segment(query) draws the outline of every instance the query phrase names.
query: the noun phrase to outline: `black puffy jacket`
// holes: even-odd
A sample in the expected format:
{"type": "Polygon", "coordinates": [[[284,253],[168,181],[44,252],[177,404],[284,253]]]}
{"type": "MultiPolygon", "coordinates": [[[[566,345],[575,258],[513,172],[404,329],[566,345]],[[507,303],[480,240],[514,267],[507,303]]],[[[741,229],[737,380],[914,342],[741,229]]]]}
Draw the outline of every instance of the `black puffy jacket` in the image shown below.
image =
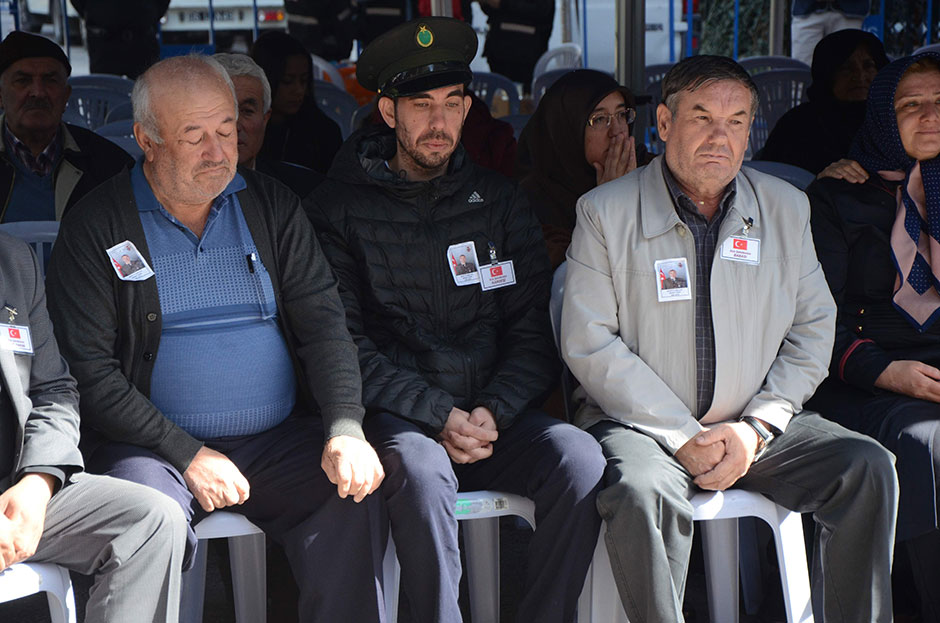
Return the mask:
{"type": "Polygon", "coordinates": [[[313,220],[325,252],[339,280],[350,331],[358,346],[363,382],[363,400],[368,413],[389,412],[422,425],[433,433],[441,430],[453,406],[467,410],[484,405],[492,411],[500,428],[508,426],[519,413],[539,403],[557,378],[559,361],[555,350],[547,310],[552,275],[541,231],[523,193],[509,179],[473,164],[459,145],[452,158],[448,173],[428,182],[406,182],[390,172],[384,162],[395,154],[395,137],[388,129],[367,128],[353,135],[343,146],[330,171],[330,176],[304,201],[308,215],[313,220]],[[517,284],[484,292],[479,285],[457,287],[448,264],[447,250],[450,245],[473,240],[479,265],[490,264],[489,245],[492,241],[500,261],[513,260],[517,284]]]}

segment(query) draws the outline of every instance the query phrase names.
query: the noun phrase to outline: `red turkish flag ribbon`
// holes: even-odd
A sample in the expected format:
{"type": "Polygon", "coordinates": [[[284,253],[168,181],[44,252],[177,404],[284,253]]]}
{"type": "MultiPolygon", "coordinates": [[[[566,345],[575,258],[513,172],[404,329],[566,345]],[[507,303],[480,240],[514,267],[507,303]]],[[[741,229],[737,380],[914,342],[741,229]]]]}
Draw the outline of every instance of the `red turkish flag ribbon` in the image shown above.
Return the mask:
{"type": "Polygon", "coordinates": [[[743,239],[733,239],[733,248],[737,250],[747,250],[748,241],[743,239]]]}

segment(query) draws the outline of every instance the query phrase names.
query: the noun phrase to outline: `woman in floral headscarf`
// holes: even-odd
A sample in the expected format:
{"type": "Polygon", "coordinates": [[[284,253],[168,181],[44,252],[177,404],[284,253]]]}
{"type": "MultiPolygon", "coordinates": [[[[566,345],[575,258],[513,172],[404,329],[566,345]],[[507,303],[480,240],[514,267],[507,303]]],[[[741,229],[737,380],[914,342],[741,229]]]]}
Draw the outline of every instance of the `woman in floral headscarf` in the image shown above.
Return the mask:
{"type": "Polygon", "coordinates": [[[883,68],[872,83],[865,120],[848,155],[867,171],[869,178],[863,185],[834,179],[818,179],[807,190],[812,206],[812,229],[818,255],[839,308],[830,376],[807,406],[844,425],[876,438],[897,456],[900,496],[897,541],[906,545],[920,599],[922,621],[940,621],[940,533],[938,521],[940,472],[940,322],[940,217],[940,75],[940,55],[930,53],[900,59],[883,68]]]}

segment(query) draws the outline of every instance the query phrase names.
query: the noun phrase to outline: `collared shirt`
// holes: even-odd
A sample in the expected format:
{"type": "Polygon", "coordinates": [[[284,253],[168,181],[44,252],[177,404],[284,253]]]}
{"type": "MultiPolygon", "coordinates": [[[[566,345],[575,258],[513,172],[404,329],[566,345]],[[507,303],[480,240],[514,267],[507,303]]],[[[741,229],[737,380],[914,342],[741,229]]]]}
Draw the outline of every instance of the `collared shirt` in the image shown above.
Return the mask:
{"type": "Polygon", "coordinates": [[[15,157],[28,169],[37,175],[44,177],[51,173],[60,151],[61,139],[61,131],[57,131],[55,137],[38,156],[33,156],[31,150],[11,132],[8,126],[4,123],[4,133],[7,144],[15,157]]]}
{"type": "Polygon", "coordinates": [[[726,188],[717,210],[710,221],[704,217],[695,204],[682,190],[663,159],[662,164],[663,175],[677,214],[690,231],[694,239],[696,251],[696,269],[692,287],[695,294],[695,326],[697,394],[696,415],[699,419],[706,413],[713,399],[715,376],[715,353],[714,332],[710,299],[710,276],[717,245],[720,226],[732,203],[736,193],[736,184],[733,178],[726,188]]]}
{"type": "Polygon", "coordinates": [[[213,202],[201,236],[197,236],[159,203],[153,193],[139,160],[131,172],[131,183],[152,262],[162,313],[160,344],[151,379],[150,401],[168,418],[199,440],[261,433],[288,418],[295,404],[296,380],[288,348],[277,321],[277,310],[272,281],[259,256],[236,194],[247,186],[239,174],[213,202]]]}

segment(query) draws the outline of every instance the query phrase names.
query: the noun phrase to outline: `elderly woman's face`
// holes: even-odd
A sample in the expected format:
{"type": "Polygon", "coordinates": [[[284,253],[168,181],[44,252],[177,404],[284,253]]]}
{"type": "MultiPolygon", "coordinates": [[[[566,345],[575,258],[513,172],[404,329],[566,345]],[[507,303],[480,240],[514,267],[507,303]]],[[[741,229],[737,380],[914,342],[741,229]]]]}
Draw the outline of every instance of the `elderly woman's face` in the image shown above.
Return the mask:
{"type": "Polygon", "coordinates": [[[868,90],[878,71],[875,61],[865,46],[859,46],[853,53],[839,68],[833,75],[832,92],[834,99],[841,101],[863,101],[867,99],[868,90]]]}
{"type": "Polygon", "coordinates": [[[940,154],[940,70],[906,74],[898,83],[894,104],[898,128],[903,145],[908,155],[918,160],[929,160],[940,154]]]}

